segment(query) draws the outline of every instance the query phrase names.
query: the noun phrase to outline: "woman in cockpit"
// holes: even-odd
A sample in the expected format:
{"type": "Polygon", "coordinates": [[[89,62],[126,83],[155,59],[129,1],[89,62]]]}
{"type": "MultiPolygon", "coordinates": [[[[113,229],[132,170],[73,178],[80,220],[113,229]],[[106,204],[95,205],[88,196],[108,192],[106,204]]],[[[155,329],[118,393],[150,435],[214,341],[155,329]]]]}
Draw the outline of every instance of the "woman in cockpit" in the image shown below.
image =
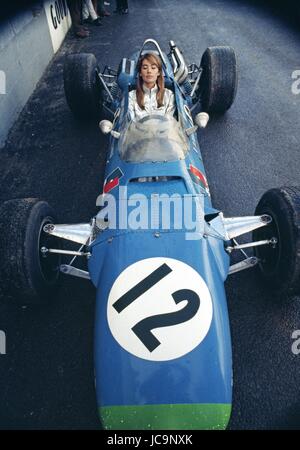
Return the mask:
{"type": "Polygon", "coordinates": [[[137,89],[130,92],[128,110],[131,120],[136,121],[150,115],[169,115],[173,116],[175,109],[175,102],[173,92],[165,87],[161,59],[156,55],[152,53],[147,53],[140,58],[138,65],[137,89]]]}

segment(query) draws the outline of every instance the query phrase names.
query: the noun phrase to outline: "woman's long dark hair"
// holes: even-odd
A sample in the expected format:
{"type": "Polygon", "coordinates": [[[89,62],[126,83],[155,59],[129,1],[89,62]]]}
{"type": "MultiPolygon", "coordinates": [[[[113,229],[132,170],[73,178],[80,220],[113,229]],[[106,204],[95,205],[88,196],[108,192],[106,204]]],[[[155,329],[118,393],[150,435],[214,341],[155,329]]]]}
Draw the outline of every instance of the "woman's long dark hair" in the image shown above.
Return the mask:
{"type": "Polygon", "coordinates": [[[152,53],[147,53],[141,57],[139,61],[137,66],[138,74],[137,85],[136,96],[138,105],[141,109],[145,109],[144,101],[143,80],[140,74],[143,61],[147,59],[150,63],[157,66],[159,70],[160,74],[158,77],[156,82],[158,89],[156,96],[158,107],[163,106],[164,90],[165,89],[164,82],[164,78],[162,68],[162,64],[160,58],[156,55],[152,53]]]}

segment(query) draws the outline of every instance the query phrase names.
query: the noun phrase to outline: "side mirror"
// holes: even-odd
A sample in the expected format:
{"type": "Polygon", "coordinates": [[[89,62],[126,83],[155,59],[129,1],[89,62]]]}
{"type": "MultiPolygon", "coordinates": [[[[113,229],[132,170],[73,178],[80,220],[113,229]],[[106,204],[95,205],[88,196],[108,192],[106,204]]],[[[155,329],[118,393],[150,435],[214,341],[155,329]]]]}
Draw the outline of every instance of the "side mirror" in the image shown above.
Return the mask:
{"type": "Polygon", "coordinates": [[[120,135],[121,134],[117,131],[113,130],[113,124],[111,121],[107,120],[101,120],[99,123],[99,127],[102,133],[105,134],[111,134],[114,138],[119,139],[120,135]]]}
{"type": "Polygon", "coordinates": [[[101,120],[99,123],[99,127],[102,133],[104,134],[108,134],[112,131],[113,125],[109,120],[101,120]]]}
{"type": "Polygon", "coordinates": [[[195,117],[194,121],[196,125],[186,129],[185,131],[187,135],[188,136],[189,136],[195,132],[196,132],[198,128],[204,129],[206,126],[209,120],[209,115],[205,112],[199,112],[195,117]]]}
{"type": "Polygon", "coordinates": [[[194,120],[196,124],[199,128],[204,128],[206,127],[209,120],[209,115],[205,112],[200,112],[195,116],[195,120],[194,120]]]}

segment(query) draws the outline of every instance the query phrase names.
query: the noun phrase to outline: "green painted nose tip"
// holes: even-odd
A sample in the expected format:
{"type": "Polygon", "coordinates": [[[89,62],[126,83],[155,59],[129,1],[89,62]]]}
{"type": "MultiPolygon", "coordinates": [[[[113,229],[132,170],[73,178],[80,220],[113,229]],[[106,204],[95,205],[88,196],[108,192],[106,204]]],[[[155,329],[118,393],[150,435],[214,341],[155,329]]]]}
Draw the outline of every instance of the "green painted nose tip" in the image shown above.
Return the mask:
{"type": "Polygon", "coordinates": [[[100,407],[99,412],[100,418],[104,429],[113,430],[177,430],[194,430],[217,429],[225,429],[229,421],[231,410],[231,404],[160,404],[158,405],[144,405],[114,406],[100,407]]]}

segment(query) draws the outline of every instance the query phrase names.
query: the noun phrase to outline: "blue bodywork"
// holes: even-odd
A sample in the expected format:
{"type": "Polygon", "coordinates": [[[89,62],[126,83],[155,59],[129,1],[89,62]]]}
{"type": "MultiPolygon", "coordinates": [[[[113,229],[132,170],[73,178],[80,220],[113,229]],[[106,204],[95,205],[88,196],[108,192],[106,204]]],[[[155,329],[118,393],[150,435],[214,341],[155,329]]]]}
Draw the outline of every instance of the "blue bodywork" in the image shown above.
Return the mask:
{"type": "MultiPolygon", "coordinates": [[[[97,289],[97,297],[95,331],[95,373],[98,404],[100,408],[125,406],[207,404],[231,405],[232,391],[232,356],[227,306],[224,287],[229,268],[229,257],[224,248],[224,240],[210,236],[203,236],[203,231],[198,231],[198,239],[186,240],[186,228],[165,230],[161,221],[156,229],[106,229],[98,235],[90,247],[89,270],[91,278],[97,289]],[[125,350],[117,341],[112,334],[108,320],[107,307],[108,299],[113,285],[120,274],[130,266],[140,261],[156,257],[173,259],[183,262],[195,270],[203,278],[211,296],[213,308],[212,319],[208,332],[200,344],[183,356],[171,360],[155,361],[141,358],[125,350]]],[[[104,185],[110,181],[110,175],[118,172],[118,182],[109,192],[118,202],[121,188],[126,188],[128,196],[135,193],[141,193],[149,199],[153,193],[189,195],[202,199],[205,215],[217,215],[218,211],[212,207],[208,186],[205,185],[205,172],[196,134],[194,132],[188,139],[189,148],[184,158],[179,160],[152,162],[125,162],[120,155],[120,140],[110,136],[108,157],[104,185]],[[190,168],[200,172],[202,183],[196,181],[190,168]],[[157,182],[139,182],[140,178],[149,179],[157,176],[157,182]]],[[[165,77],[168,84],[172,84],[177,106],[177,118],[181,119],[182,127],[186,129],[193,125],[189,112],[191,99],[174,80],[173,70],[166,56],[165,77]]],[[[114,124],[114,130],[122,132],[127,123],[128,92],[135,83],[135,73],[125,74],[121,71],[119,75],[119,84],[122,90],[122,98],[114,104],[116,110],[120,109],[114,124]]],[[[229,416],[224,419],[223,428],[228,423],[229,416]]],[[[137,54],[131,58],[136,62],[137,54]]],[[[123,422],[124,418],[120,422],[120,429],[123,422]]],[[[178,426],[182,429],[182,421],[178,426]]],[[[168,428],[165,422],[163,428],[168,428]]]]}

